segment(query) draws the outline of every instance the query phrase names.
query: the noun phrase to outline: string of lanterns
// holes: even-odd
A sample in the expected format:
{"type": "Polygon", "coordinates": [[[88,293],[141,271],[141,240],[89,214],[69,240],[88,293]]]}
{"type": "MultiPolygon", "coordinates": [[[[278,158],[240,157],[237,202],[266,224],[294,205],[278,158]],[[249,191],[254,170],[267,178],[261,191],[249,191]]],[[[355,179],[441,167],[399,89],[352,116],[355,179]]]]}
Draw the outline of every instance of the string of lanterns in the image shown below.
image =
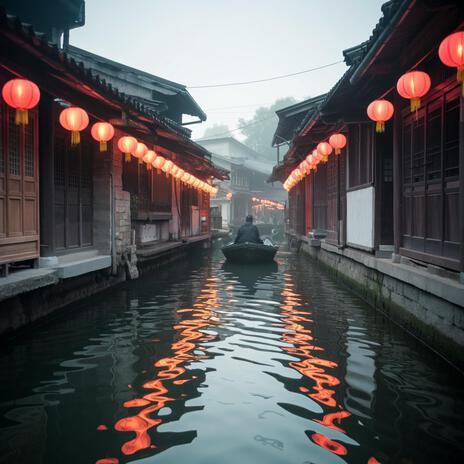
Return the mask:
{"type": "MultiPolygon", "coordinates": [[[[410,100],[410,108],[411,112],[416,112],[421,106],[421,98],[427,94],[431,87],[431,81],[430,77],[426,72],[415,70],[404,74],[398,79],[396,87],[399,94],[404,98],[410,100]]],[[[440,44],[438,53],[441,61],[445,66],[457,68],[457,81],[461,84],[462,92],[464,96],[464,31],[460,31],[451,34],[444,38],[440,44]]],[[[382,133],[385,129],[385,122],[393,117],[394,107],[392,103],[386,100],[375,100],[367,107],[367,113],[370,119],[376,122],[376,133],[382,133]]]]}
{"type": "Polygon", "coordinates": [[[266,207],[271,209],[275,209],[282,210],[285,208],[283,204],[282,203],[266,199],[258,198],[259,197],[254,197],[253,196],[252,201],[257,204],[252,206],[258,206],[266,207]]]}
{"type": "MultiPolygon", "coordinates": [[[[325,142],[319,143],[316,149],[303,160],[291,173],[284,182],[284,189],[289,191],[312,170],[317,171],[317,166],[320,162],[326,163],[333,147],[337,156],[346,144],[346,137],[342,134],[332,134],[329,139],[329,143],[325,142]]],[[[400,96],[410,100],[410,112],[417,112],[421,105],[421,98],[427,94],[431,87],[431,78],[425,71],[414,70],[404,74],[398,79],[396,88],[400,96]]],[[[464,31],[458,31],[447,36],[440,44],[438,54],[441,61],[445,66],[457,68],[457,80],[461,85],[462,93],[464,97],[464,31]]],[[[376,132],[382,134],[385,130],[385,123],[393,117],[394,111],[394,106],[389,100],[379,99],[371,102],[367,108],[367,116],[376,123],[376,132]]]]}
{"type": "MultiPolygon", "coordinates": [[[[156,154],[155,150],[149,150],[147,146],[132,136],[121,136],[117,143],[118,148],[125,156],[125,161],[130,162],[133,155],[141,165],[146,164],[147,170],[156,169],[165,173],[167,178],[170,175],[186,185],[214,196],[218,192],[217,188],[197,178],[185,170],[174,164],[174,162],[156,154]]],[[[31,81],[24,79],[12,79],[4,84],[2,91],[3,98],[8,105],[16,110],[15,115],[15,125],[28,125],[28,111],[36,107],[40,100],[40,91],[37,85],[31,81]]],[[[72,106],[62,110],[59,116],[59,121],[63,128],[71,132],[71,147],[80,144],[80,133],[89,126],[89,117],[86,111],[80,107],[72,106]]],[[[115,131],[113,126],[107,122],[95,122],[91,128],[91,137],[98,142],[100,152],[106,152],[108,142],[114,137],[115,131]]]]}
{"type": "Polygon", "coordinates": [[[312,170],[316,172],[319,163],[325,164],[334,149],[337,157],[340,154],[342,149],[346,146],[347,140],[345,135],[341,133],[334,133],[329,138],[329,142],[320,142],[317,146],[290,174],[284,182],[283,186],[286,191],[289,191],[306,176],[309,175],[312,170]]]}

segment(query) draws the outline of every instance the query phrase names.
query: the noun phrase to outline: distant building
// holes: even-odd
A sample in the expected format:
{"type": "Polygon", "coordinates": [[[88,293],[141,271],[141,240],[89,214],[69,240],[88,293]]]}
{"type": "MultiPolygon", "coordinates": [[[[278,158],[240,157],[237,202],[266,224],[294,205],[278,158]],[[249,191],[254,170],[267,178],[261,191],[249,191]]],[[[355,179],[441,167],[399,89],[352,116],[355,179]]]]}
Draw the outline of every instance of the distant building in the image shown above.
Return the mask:
{"type": "MultiPolygon", "coordinates": [[[[287,194],[280,185],[267,183],[268,178],[272,170],[272,164],[268,159],[232,137],[223,137],[199,140],[198,143],[212,153],[212,162],[218,166],[230,172],[230,180],[224,181],[219,184],[219,191],[217,196],[211,200],[212,214],[222,217],[222,227],[241,224],[246,216],[257,212],[253,207],[253,198],[265,199],[280,202],[285,202],[287,194]]],[[[258,218],[263,222],[270,222],[272,217],[268,214],[258,218]]]]}

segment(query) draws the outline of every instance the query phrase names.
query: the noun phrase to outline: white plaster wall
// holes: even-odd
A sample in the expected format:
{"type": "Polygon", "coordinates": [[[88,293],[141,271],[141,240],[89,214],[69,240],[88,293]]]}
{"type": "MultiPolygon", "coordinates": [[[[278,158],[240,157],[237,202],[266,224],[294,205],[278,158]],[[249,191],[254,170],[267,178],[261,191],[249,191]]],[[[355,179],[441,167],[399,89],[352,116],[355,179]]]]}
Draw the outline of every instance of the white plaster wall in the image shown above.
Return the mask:
{"type": "Polygon", "coordinates": [[[222,225],[223,227],[227,227],[229,225],[230,221],[230,201],[229,201],[222,203],[221,209],[222,221],[222,225]]]}
{"type": "Polygon", "coordinates": [[[144,224],[140,226],[140,242],[143,243],[149,242],[156,241],[160,239],[160,228],[158,224],[154,223],[150,224],[144,224]]]}
{"type": "Polygon", "coordinates": [[[356,245],[368,248],[374,248],[374,187],[368,187],[363,189],[347,192],[347,242],[356,245]]]}

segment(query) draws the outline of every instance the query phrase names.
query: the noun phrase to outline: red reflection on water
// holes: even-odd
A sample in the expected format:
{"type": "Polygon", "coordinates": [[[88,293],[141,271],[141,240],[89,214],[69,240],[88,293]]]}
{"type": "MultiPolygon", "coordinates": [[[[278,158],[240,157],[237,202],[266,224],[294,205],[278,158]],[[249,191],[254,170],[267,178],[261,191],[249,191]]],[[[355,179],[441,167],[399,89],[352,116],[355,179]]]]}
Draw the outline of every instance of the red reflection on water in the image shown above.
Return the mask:
{"type": "MultiPolygon", "coordinates": [[[[211,341],[216,336],[203,333],[201,329],[215,325],[220,321],[215,311],[219,307],[218,300],[218,293],[216,279],[207,279],[207,283],[192,308],[177,309],[177,314],[191,313],[191,318],[182,320],[173,327],[179,331],[178,339],[170,345],[174,355],[157,360],[154,365],[158,370],[155,378],[144,383],[142,387],[151,391],[140,398],[136,398],[123,403],[124,408],[133,408],[142,407],[143,409],[133,416],[125,417],[116,422],[115,429],[120,432],[132,432],[136,437],[122,444],[121,451],[124,455],[131,455],[141,450],[156,447],[151,441],[149,431],[161,424],[163,419],[152,417],[170,401],[175,401],[174,397],[167,396],[172,385],[180,386],[198,377],[194,376],[182,379],[178,378],[184,374],[189,375],[189,371],[184,366],[193,361],[209,358],[205,355],[198,355],[193,352],[199,348],[199,342],[211,341]]],[[[184,393],[176,396],[185,397],[184,393]]],[[[100,459],[99,464],[105,464],[100,459]]]]}
{"type": "Polygon", "coordinates": [[[108,429],[106,425],[101,424],[101,426],[100,424],[97,428],[98,431],[106,431],[108,429]]]}
{"type": "MultiPolygon", "coordinates": [[[[338,404],[335,398],[335,387],[341,383],[335,375],[328,373],[326,369],[333,369],[339,366],[336,362],[326,359],[316,353],[325,351],[322,347],[314,345],[314,339],[308,325],[314,321],[309,318],[311,312],[295,309],[302,303],[299,295],[293,291],[293,286],[290,274],[284,274],[284,288],[281,294],[283,301],[281,307],[282,320],[286,331],[282,337],[285,342],[291,345],[282,349],[292,355],[299,358],[299,361],[292,361],[288,365],[312,381],[312,387],[300,386],[299,390],[319,403],[330,408],[337,408],[336,412],[329,412],[320,420],[315,419],[315,421],[333,430],[343,433],[346,432],[339,426],[342,420],[352,415],[338,404]],[[302,326],[302,322],[306,322],[306,326],[302,326]]],[[[331,439],[320,433],[315,433],[310,436],[314,442],[325,449],[337,455],[346,455],[348,451],[346,447],[340,443],[331,439]]]]}
{"type": "Polygon", "coordinates": [[[334,424],[334,421],[337,421],[339,425],[340,424],[342,419],[343,419],[350,416],[351,414],[347,411],[341,410],[341,411],[333,413],[326,414],[321,421],[316,419],[315,421],[320,423],[334,430],[341,431],[339,432],[346,433],[342,428],[334,424]]]}
{"type": "Polygon", "coordinates": [[[96,461],[96,464],[119,464],[119,459],[115,458],[103,458],[96,461]]]}
{"type": "Polygon", "coordinates": [[[316,433],[311,436],[314,442],[325,449],[335,454],[340,455],[346,455],[347,451],[346,447],[339,443],[335,441],[330,439],[322,434],[316,433]]]}
{"type": "Polygon", "coordinates": [[[367,463],[368,464],[381,464],[380,461],[379,461],[374,457],[370,457],[367,463]]]}

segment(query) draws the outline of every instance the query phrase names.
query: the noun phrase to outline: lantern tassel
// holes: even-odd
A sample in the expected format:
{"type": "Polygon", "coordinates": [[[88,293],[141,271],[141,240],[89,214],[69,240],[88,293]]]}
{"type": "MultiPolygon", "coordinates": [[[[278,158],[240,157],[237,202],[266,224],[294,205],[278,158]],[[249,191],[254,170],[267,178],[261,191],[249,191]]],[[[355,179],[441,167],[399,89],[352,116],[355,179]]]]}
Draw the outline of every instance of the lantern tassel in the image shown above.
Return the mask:
{"type": "Polygon", "coordinates": [[[376,126],[376,133],[381,133],[385,132],[385,122],[383,121],[377,121],[376,126]]]}
{"type": "Polygon", "coordinates": [[[147,170],[150,171],[152,170],[152,165],[151,164],[147,164],[147,170]]]}
{"type": "Polygon", "coordinates": [[[410,106],[411,112],[415,112],[416,111],[420,108],[421,104],[420,98],[416,97],[410,100],[410,106]]]}
{"type": "Polygon", "coordinates": [[[138,164],[140,165],[144,164],[141,158],[138,159],[138,164]]]}
{"type": "Polygon", "coordinates": [[[105,141],[100,141],[99,144],[99,148],[100,152],[106,152],[107,150],[107,142],[105,141]]]}
{"type": "Polygon", "coordinates": [[[335,151],[335,153],[336,155],[340,155],[341,151],[341,149],[340,148],[336,148],[335,151]]]}
{"type": "Polygon", "coordinates": [[[462,92],[462,96],[464,96],[464,66],[461,66],[457,68],[457,81],[461,83],[462,92]]]}
{"type": "Polygon", "coordinates": [[[16,109],[15,116],[15,124],[18,125],[28,125],[28,110],[26,109],[16,109]]]}
{"type": "Polygon", "coordinates": [[[71,146],[75,146],[79,144],[80,142],[80,132],[78,131],[72,131],[71,134],[71,146]]]}
{"type": "Polygon", "coordinates": [[[131,162],[131,154],[129,153],[125,153],[125,162],[127,163],[131,162]]]}

